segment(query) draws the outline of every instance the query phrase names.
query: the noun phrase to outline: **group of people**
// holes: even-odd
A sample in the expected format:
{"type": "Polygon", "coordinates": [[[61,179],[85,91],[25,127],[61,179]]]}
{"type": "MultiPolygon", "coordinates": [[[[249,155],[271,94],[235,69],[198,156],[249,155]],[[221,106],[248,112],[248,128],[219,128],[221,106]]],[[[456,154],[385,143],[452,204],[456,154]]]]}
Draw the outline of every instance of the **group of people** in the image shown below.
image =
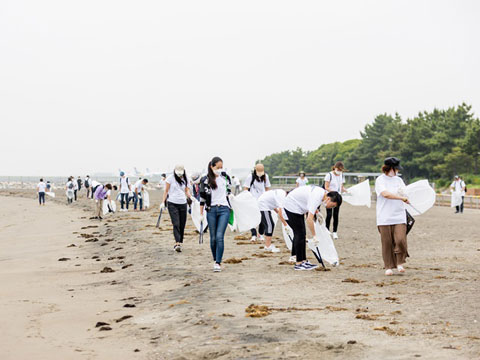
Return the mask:
{"type": "MultiPolygon", "coordinates": [[[[281,189],[272,190],[270,180],[262,164],[256,164],[254,171],[244,180],[243,189],[249,192],[257,200],[261,218],[258,228],[251,228],[251,241],[265,240],[265,251],[276,253],[280,251],[272,243],[272,237],[275,227],[274,213],[282,225],[286,233],[293,234],[290,262],[294,263],[294,270],[312,270],[319,266],[308,262],[306,254],[306,246],[307,226],[312,237],[316,236],[314,224],[322,206],[326,209],[325,227],[329,230],[333,218],[333,231],[331,235],[333,239],[338,239],[339,214],[342,201],[342,193],[349,193],[345,186],[345,165],[339,160],[326,175],[322,184],[310,185],[304,172],[300,173],[294,189],[288,192],[281,189]]],[[[220,157],[215,157],[208,163],[206,175],[194,174],[189,179],[183,165],[177,165],[171,175],[163,177],[162,182],[164,189],[160,210],[168,210],[173,227],[174,251],[181,253],[189,208],[193,201],[199,201],[201,217],[206,212],[210,237],[210,245],[213,262],[213,271],[221,272],[224,249],[224,240],[226,228],[232,221],[231,197],[239,192],[238,181],[234,181],[224,170],[223,161],[220,157]]],[[[382,246],[385,275],[390,276],[396,270],[401,273],[405,272],[404,264],[408,256],[407,235],[407,214],[405,206],[409,201],[405,194],[405,184],[398,173],[401,169],[400,160],[394,157],[385,158],[381,175],[375,180],[375,190],[377,197],[376,219],[382,246]]],[[[103,201],[112,201],[112,191],[118,187],[109,183],[105,184],[93,181],[88,175],[83,183],[80,178],[69,177],[65,187],[69,203],[76,200],[78,191],[84,186],[87,191],[87,197],[95,198],[96,204],[94,219],[102,219],[103,201]]],[[[132,184],[124,172],[120,172],[119,196],[122,211],[128,211],[131,200],[135,209],[143,210],[142,203],[144,187],[148,184],[148,179],[140,179],[132,184]]],[[[41,179],[37,187],[40,205],[45,204],[45,192],[49,191],[51,185],[41,179]]],[[[451,186],[453,190],[461,191],[464,196],[466,185],[457,175],[451,186]]],[[[463,212],[463,203],[457,208],[457,212],[463,212]]]]}

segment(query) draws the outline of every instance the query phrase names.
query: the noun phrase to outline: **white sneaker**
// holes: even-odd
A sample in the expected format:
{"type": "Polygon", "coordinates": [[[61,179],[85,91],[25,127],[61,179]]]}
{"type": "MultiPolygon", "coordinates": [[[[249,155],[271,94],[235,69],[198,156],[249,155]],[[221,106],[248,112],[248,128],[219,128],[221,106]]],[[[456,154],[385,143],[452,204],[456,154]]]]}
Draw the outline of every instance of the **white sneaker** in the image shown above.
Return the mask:
{"type": "Polygon", "coordinates": [[[265,238],[264,235],[260,235],[259,240],[263,242],[264,240],[265,242],[265,238]]]}
{"type": "Polygon", "coordinates": [[[216,272],[221,272],[221,268],[220,264],[216,263],[215,263],[213,267],[213,271],[216,272]]]}
{"type": "Polygon", "coordinates": [[[399,265],[398,264],[397,269],[400,273],[405,273],[405,270],[403,266],[401,265],[399,265]]]}
{"type": "Polygon", "coordinates": [[[265,246],[264,245],[264,250],[269,252],[276,253],[280,252],[281,251],[272,244],[269,247],[265,246]]]}
{"type": "Polygon", "coordinates": [[[338,239],[338,236],[336,232],[333,232],[332,235],[333,239],[338,239]]]}
{"type": "Polygon", "coordinates": [[[385,275],[388,276],[392,276],[393,274],[393,273],[392,269],[388,269],[385,271],[385,275]]]}
{"type": "Polygon", "coordinates": [[[296,263],[296,256],[291,256],[288,261],[290,263],[296,263]]]}
{"type": "Polygon", "coordinates": [[[252,236],[250,240],[252,242],[256,242],[257,238],[256,236],[252,236]]]}

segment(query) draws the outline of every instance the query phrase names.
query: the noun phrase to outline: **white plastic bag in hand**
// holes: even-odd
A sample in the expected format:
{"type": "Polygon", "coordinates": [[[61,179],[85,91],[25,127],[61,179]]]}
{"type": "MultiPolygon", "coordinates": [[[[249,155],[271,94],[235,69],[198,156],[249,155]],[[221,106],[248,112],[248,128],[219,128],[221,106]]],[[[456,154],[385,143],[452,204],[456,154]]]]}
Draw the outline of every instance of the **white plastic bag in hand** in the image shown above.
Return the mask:
{"type": "MultiPolygon", "coordinates": [[[[321,225],[317,220],[315,223],[315,229],[316,235],[314,239],[308,242],[309,248],[314,252],[319,252],[323,260],[335,266],[339,266],[339,258],[335,247],[332,239],[328,230],[325,226],[324,221],[321,225]]],[[[319,217],[323,220],[322,216],[319,217]]]]}
{"type": "Polygon", "coordinates": [[[203,230],[207,227],[208,223],[207,217],[207,213],[204,209],[203,216],[200,213],[200,203],[196,198],[192,197],[191,215],[192,221],[198,232],[202,231],[201,230],[201,223],[203,220],[203,230]]]}
{"type": "Polygon", "coordinates": [[[453,207],[460,206],[462,202],[462,196],[460,191],[453,191],[451,195],[451,207],[453,207]]]}
{"type": "Polygon", "coordinates": [[[251,229],[257,227],[260,223],[261,219],[261,215],[257,201],[249,191],[244,191],[236,196],[230,199],[231,206],[234,212],[234,218],[237,224],[237,228],[239,232],[243,232],[251,229]]]}
{"type": "Polygon", "coordinates": [[[349,191],[343,195],[343,200],[351,205],[358,206],[367,206],[369,209],[371,205],[371,192],[369,183],[369,179],[362,182],[347,189],[349,191]]]}
{"type": "Polygon", "coordinates": [[[294,236],[294,233],[290,226],[283,226],[282,224],[282,230],[285,243],[288,249],[291,250],[292,248],[292,244],[294,236]]]}
{"type": "Polygon", "coordinates": [[[410,204],[406,204],[405,206],[409,213],[413,216],[420,215],[424,213],[428,210],[435,204],[436,196],[435,192],[427,180],[420,180],[407,186],[404,191],[404,195],[409,199],[410,204]]]}

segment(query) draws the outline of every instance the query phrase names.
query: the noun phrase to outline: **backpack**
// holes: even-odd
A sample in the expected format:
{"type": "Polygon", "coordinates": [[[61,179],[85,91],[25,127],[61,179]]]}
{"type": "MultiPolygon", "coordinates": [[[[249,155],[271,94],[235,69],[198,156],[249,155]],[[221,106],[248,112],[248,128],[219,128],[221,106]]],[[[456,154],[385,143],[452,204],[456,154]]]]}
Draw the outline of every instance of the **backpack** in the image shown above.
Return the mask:
{"type": "Polygon", "coordinates": [[[73,189],[74,187],[74,186],[73,182],[70,182],[68,186],[68,189],[73,189]]]}

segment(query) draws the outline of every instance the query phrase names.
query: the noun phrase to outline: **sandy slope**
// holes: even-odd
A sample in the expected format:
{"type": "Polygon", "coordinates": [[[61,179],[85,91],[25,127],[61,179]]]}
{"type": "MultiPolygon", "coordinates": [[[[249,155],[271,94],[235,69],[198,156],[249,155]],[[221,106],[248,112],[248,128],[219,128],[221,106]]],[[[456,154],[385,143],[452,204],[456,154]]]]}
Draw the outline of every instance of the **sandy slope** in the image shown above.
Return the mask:
{"type": "MultiPolygon", "coordinates": [[[[0,348],[7,349],[7,359],[31,358],[32,351],[40,358],[143,359],[228,359],[233,358],[258,359],[302,357],[332,359],[354,358],[389,359],[433,358],[438,359],[474,359],[480,357],[479,301],[480,211],[467,210],[463,216],[453,215],[450,208],[435,208],[418,219],[409,241],[410,257],[406,276],[383,277],[379,237],[376,231],[374,209],[342,207],[340,237],[336,247],[342,259],[342,265],[327,272],[294,272],[291,266],[282,264],[289,257],[282,240],[275,241],[282,249],[281,254],[264,254],[260,244],[246,244],[227,231],[225,259],[244,258],[241,263],[224,265],[224,272],[217,274],[212,273],[208,241],[201,246],[189,221],[183,254],[172,252],[173,241],[168,216],[164,217],[160,231],[154,227],[157,214],[152,210],[141,213],[117,213],[101,223],[81,218],[91,216],[92,202],[83,199],[69,208],[64,205],[61,197],[41,210],[32,199],[2,198],[0,229],[0,279],[3,285],[0,295],[1,303],[0,348]],[[245,308],[253,303],[274,308],[267,317],[246,318],[245,308]],[[100,321],[108,323],[113,330],[101,331],[94,325],[100,321]],[[92,234],[97,241],[89,241],[79,234],[92,234]],[[113,273],[99,273],[106,266],[114,269],[113,273]],[[121,322],[114,322],[125,315],[133,316],[121,322]],[[60,257],[69,257],[70,261],[58,262],[60,257]],[[79,229],[89,224],[99,228],[79,229]],[[71,242],[78,246],[66,248],[71,242]],[[135,308],[123,308],[126,303],[135,308]]],[[[158,192],[151,192],[154,205],[158,205],[158,192]]]]}

